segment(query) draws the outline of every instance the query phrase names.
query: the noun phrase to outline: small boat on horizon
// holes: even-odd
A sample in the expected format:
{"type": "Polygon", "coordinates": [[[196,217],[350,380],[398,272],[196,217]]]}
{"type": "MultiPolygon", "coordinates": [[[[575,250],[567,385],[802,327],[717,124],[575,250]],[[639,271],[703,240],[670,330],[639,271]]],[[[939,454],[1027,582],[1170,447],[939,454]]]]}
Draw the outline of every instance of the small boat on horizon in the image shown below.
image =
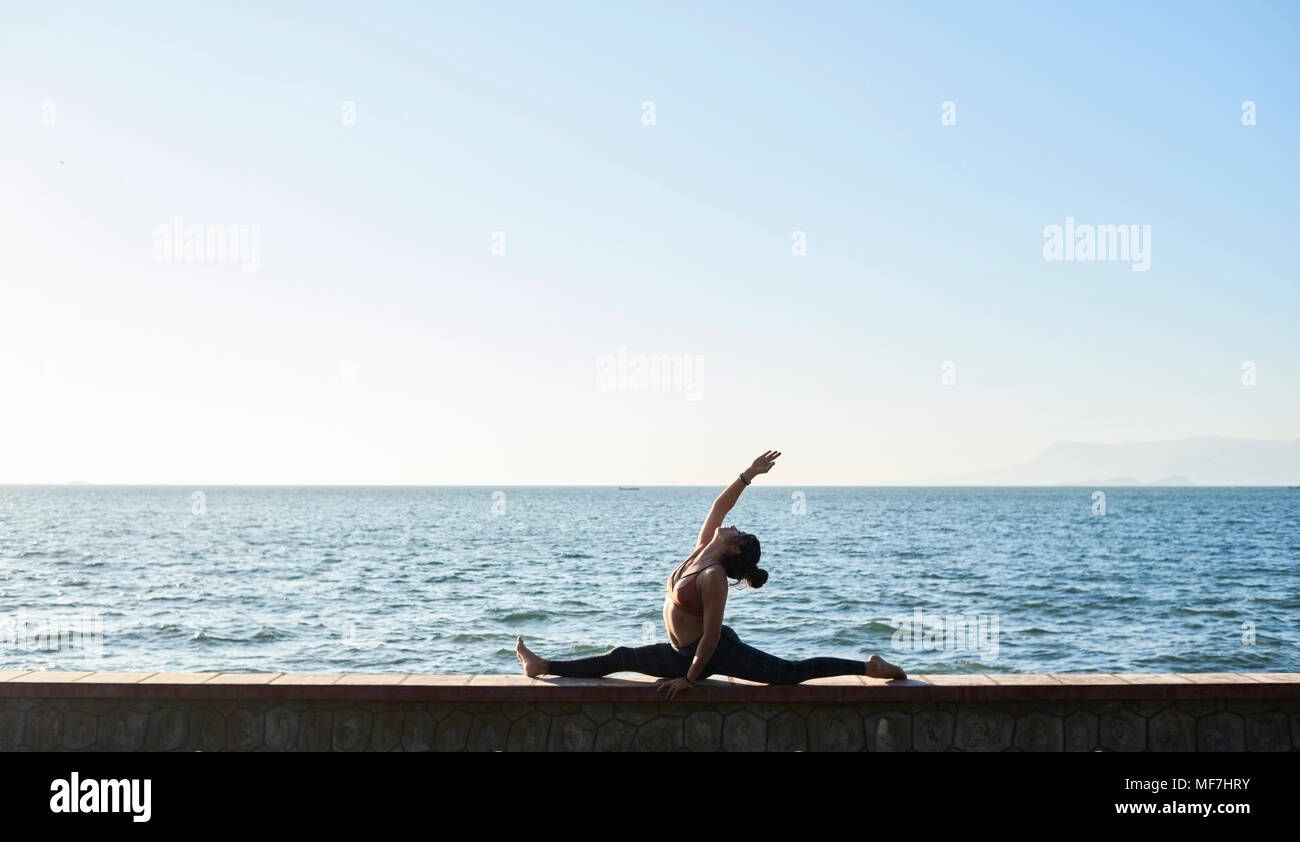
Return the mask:
{"type": "Polygon", "coordinates": [[[624,491],[636,491],[640,490],[639,487],[624,487],[620,486],[617,490],[624,491]]]}

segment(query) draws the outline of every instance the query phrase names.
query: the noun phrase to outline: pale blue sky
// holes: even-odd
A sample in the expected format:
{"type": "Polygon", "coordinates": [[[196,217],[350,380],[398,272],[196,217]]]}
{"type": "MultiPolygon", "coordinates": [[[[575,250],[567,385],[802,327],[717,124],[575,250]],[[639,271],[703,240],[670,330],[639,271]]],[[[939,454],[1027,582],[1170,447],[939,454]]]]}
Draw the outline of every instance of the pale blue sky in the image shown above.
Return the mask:
{"type": "Polygon", "coordinates": [[[1300,438],[1300,294],[1295,267],[1300,13],[1294,4],[879,5],[469,4],[223,4],[206,8],[133,3],[10,7],[0,20],[0,482],[686,483],[722,481],[764,448],[782,449],[781,483],[903,483],[1024,461],[1055,440],[1110,442],[1212,435],[1300,438]],[[1080,223],[1151,225],[1151,270],[1135,273],[1126,262],[1045,262],[1042,229],[1070,216],[1080,223]],[[154,260],[152,230],[174,221],[257,226],[260,266],[154,260]],[[702,357],[698,396],[596,388],[596,357],[618,351],[702,357]],[[1241,362],[1256,363],[1257,386],[1240,385],[1241,362]],[[1256,102],[1257,126],[1241,125],[1242,101],[1256,102]],[[792,231],[806,232],[807,255],[791,254],[792,231]],[[956,103],[956,125],[941,124],[942,102],[956,103]],[[356,102],[356,125],[342,125],[343,102],[356,102]],[[941,383],[943,362],[956,363],[956,385],[941,383]],[[655,125],[643,125],[643,101],[655,102],[655,125]],[[505,255],[490,251],[496,231],[505,232],[505,255]]]}

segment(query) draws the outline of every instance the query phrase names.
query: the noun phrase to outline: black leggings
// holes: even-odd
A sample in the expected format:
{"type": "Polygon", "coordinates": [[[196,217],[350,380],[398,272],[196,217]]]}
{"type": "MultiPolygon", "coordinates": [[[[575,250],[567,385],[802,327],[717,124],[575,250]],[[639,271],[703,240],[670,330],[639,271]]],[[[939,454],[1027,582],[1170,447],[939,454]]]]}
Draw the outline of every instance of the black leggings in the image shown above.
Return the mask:
{"type": "MultiPolygon", "coordinates": [[[[707,666],[697,679],[702,679],[717,674],[768,684],[797,684],[809,679],[830,676],[866,674],[866,661],[830,657],[820,657],[796,661],[787,660],[765,653],[742,642],[729,626],[723,625],[718,644],[707,666]]],[[[662,678],[676,678],[685,676],[693,660],[698,641],[680,648],[668,642],[637,647],[619,646],[602,655],[566,661],[554,660],[549,662],[548,674],[565,677],[600,677],[616,672],[637,672],[662,678]]]]}

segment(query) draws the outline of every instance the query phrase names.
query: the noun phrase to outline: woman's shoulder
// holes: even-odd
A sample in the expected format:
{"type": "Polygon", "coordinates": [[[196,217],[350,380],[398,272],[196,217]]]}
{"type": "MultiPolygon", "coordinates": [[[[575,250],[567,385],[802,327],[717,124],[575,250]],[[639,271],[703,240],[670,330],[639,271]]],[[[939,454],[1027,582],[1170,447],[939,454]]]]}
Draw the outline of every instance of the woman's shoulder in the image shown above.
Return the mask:
{"type": "Polygon", "coordinates": [[[726,583],[728,578],[723,565],[721,562],[714,562],[701,568],[697,572],[697,578],[702,581],[717,582],[726,583]]]}

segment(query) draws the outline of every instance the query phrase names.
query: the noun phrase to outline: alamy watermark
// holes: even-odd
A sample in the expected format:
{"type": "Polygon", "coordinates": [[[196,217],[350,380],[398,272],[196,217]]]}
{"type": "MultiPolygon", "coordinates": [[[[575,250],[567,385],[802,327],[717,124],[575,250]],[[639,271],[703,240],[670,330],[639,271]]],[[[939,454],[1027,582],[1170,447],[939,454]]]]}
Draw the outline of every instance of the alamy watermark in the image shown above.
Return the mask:
{"type": "Polygon", "coordinates": [[[331,637],[336,636],[342,645],[347,646],[354,646],[358,644],[357,627],[356,621],[351,620],[334,620],[327,624],[331,637]]]}
{"type": "Polygon", "coordinates": [[[81,779],[79,772],[73,770],[67,778],[57,778],[51,781],[50,788],[51,796],[49,804],[51,813],[130,813],[133,822],[148,822],[151,817],[151,779],[131,779],[91,778],[81,779]]]}
{"type": "Polygon", "coordinates": [[[19,608],[14,617],[0,617],[0,650],[71,652],[96,657],[102,657],[104,642],[103,616],[99,613],[69,615],[29,616],[24,608],[19,608]]]}
{"type": "Polygon", "coordinates": [[[922,608],[916,607],[910,617],[906,616],[893,618],[893,623],[897,628],[890,639],[893,650],[910,651],[930,650],[955,651],[971,650],[985,654],[988,660],[994,660],[998,657],[999,645],[999,619],[997,614],[933,615],[927,620],[922,608]]]}
{"type": "Polygon", "coordinates": [[[698,354],[657,354],[629,353],[626,347],[620,347],[616,353],[604,353],[596,356],[596,388],[603,391],[662,391],[683,393],[689,402],[702,398],[701,383],[703,356],[698,354]]]}
{"type": "Polygon", "coordinates": [[[186,224],[183,218],[178,216],[169,224],[155,225],[152,231],[154,259],[161,262],[226,262],[239,263],[242,270],[250,272],[257,271],[260,266],[260,227],[256,225],[238,224],[186,224]]]}
{"type": "Polygon", "coordinates": [[[1065,226],[1051,224],[1043,228],[1044,243],[1042,249],[1043,259],[1050,261],[1132,261],[1131,271],[1147,271],[1151,264],[1151,225],[1076,225],[1074,217],[1066,217],[1065,226]]]}

